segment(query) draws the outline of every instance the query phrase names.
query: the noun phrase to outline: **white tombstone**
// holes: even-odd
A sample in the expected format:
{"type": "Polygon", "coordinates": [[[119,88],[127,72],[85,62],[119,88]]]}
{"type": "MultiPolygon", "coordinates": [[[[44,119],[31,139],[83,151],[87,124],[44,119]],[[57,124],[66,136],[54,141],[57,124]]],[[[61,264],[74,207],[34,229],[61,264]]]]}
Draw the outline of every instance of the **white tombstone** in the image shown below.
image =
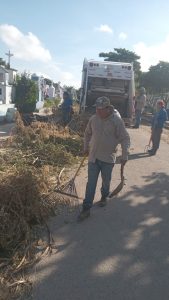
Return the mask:
{"type": "Polygon", "coordinates": [[[48,94],[49,98],[55,98],[55,86],[54,88],[53,83],[48,89],[48,94]]]}

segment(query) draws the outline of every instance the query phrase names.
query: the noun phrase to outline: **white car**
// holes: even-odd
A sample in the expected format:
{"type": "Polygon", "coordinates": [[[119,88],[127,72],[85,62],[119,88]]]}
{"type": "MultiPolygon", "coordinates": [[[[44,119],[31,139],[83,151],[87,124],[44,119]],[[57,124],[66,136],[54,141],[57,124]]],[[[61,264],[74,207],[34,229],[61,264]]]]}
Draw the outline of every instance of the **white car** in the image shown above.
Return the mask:
{"type": "Polygon", "coordinates": [[[16,117],[16,113],[17,109],[15,108],[8,108],[6,113],[6,117],[5,118],[8,123],[13,122],[14,122],[16,117]]]}

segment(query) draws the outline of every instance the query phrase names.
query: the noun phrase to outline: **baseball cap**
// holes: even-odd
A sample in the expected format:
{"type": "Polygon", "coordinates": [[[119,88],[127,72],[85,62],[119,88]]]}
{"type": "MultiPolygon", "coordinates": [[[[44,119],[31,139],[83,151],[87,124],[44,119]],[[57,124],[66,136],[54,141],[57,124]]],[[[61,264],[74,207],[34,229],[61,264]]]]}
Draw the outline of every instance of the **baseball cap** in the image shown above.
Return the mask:
{"type": "Polygon", "coordinates": [[[101,109],[105,108],[109,106],[110,106],[110,99],[108,97],[102,96],[104,97],[100,97],[96,99],[96,108],[101,109]]]}

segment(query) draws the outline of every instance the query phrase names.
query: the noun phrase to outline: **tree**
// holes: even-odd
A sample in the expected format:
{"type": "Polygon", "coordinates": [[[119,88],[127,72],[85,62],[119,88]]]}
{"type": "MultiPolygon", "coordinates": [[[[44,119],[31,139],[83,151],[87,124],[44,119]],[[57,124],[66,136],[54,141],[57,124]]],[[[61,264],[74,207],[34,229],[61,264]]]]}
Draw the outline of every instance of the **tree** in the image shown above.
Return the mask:
{"type": "Polygon", "coordinates": [[[156,65],[150,67],[148,72],[144,73],[142,73],[141,80],[141,84],[144,85],[147,90],[151,93],[161,93],[161,94],[169,91],[169,62],[161,61],[156,65]]]}
{"type": "Polygon", "coordinates": [[[5,61],[1,58],[0,59],[0,66],[8,67],[7,66],[7,65],[5,61]]]}
{"type": "Polygon", "coordinates": [[[16,88],[15,99],[16,106],[21,113],[31,113],[35,110],[36,106],[36,102],[38,97],[38,87],[36,83],[30,79],[28,78],[23,74],[21,77],[17,78],[16,88]]]}
{"type": "Polygon", "coordinates": [[[81,93],[81,88],[77,89],[76,90],[77,99],[79,102],[81,93]]]}
{"type": "Polygon", "coordinates": [[[50,86],[51,84],[52,86],[52,80],[48,79],[49,78],[44,78],[45,83],[50,86]]]}
{"type": "Polygon", "coordinates": [[[137,83],[138,83],[141,73],[141,66],[139,61],[137,61],[141,58],[137,54],[131,51],[127,50],[124,48],[114,48],[115,51],[113,52],[105,53],[103,52],[99,54],[99,57],[104,57],[105,59],[103,60],[107,61],[122,62],[124,62],[133,63],[133,67],[135,74],[135,79],[137,83]]]}

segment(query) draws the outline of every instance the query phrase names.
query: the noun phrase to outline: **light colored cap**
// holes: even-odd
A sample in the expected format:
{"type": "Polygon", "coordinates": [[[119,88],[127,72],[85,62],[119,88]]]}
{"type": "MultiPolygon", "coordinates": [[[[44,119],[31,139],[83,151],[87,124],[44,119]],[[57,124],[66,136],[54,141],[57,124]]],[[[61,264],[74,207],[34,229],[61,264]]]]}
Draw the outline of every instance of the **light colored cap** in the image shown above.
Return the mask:
{"type": "Polygon", "coordinates": [[[110,99],[108,97],[102,96],[104,97],[100,97],[96,99],[96,108],[101,109],[105,108],[109,106],[110,106],[110,99]]]}
{"type": "Polygon", "coordinates": [[[161,107],[165,107],[165,103],[164,102],[162,99],[158,99],[160,100],[157,100],[157,105],[159,105],[161,107]]]}

